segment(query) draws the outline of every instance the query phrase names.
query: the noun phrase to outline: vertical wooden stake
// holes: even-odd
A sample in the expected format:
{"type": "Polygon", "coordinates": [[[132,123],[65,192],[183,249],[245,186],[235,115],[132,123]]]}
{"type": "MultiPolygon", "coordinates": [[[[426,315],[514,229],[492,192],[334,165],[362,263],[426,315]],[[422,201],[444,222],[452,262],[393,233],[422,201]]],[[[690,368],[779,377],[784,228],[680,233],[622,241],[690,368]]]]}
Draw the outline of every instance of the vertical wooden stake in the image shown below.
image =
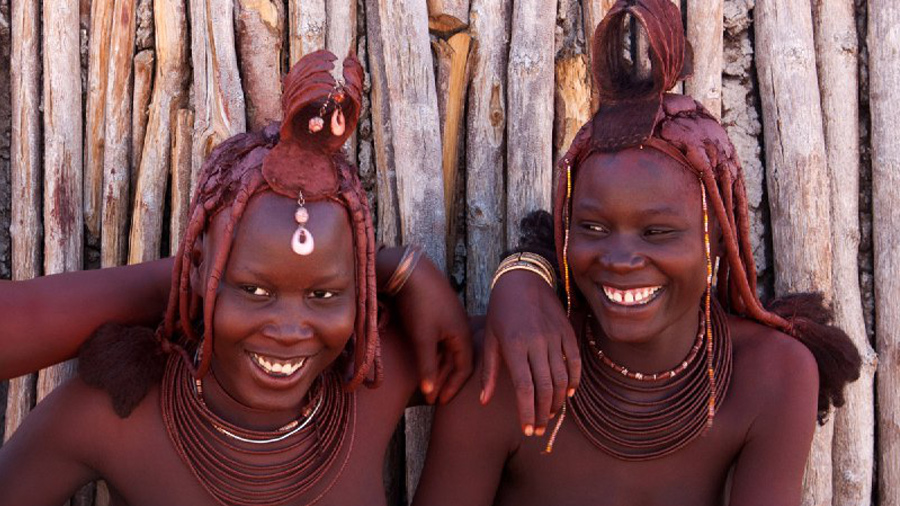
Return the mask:
{"type": "Polygon", "coordinates": [[[530,212],[539,209],[552,209],[552,177],[553,167],[552,152],[554,73],[554,43],[556,0],[523,0],[515,3],[512,13],[512,27],[507,80],[508,87],[507,160],[507,224],[506,245],[511,248],[518,243],[520,220],[530,212]]]}
{"type": "Polygon", "coordinates": [[[724,0],[697,0],[687,2],[687,37],[693,49],[693,73],[690,79],[684,82],[685,92],[700,102],[717,118],[721,118],[722,100],[722,72],[723,62],[724,0]]]}
{"type": "Polygon", "coordinates": [[[132,71],[136,16],[135,10],[136,6],[135,0],[115,0],[112,15],[114,19],[110,32],[108,67],[108,86],[106,92],[105,136],[106,142],[103,163],[103,183],[101,257],[101,266],[106,267],[124,264],[127,253],[127,227],[129,207],[130,175],[132,111],[132,71]]]}
{"type": "Polygon", "coordinates": [[[465,29],[469,23],[469,0],[427,0],[427,5],[429,16],[429,30],[443,36],[448,36],[465,29]]]}
{"type": "MultiPolygon", "coordinates": [[[[805,0],[759,0],[755,10],[756,51],[763,115],[767,177],[772,227],[776,276],[775,287],[776,294],[817,291],[823,293],[827,301],[834,301],[831,237],[830,184],[827,169],[820,96],[816,71],[815,54],[810,4],[805,0]]],[[[832,503],[831,422],[817,430],[804,481],[804,505],[828,505],[832,503]]]]}
{"type": "Polygon", "coordinates": [[[873,198],[873,237],[875,262],[876,332],[877,349],[880,361],[877,378],[879,475],[878,484],[880,506],[900,506],[900,424],[900,399],[897,394],[900,389],[900,309],[897,303],[900,298],[900,233],[897,226],[900,221],[900,138],[897,134],[897,105],[900,101],[900,54],[897,50],[900,45],[900,4],[891,0],[868,0],[868,14],[869,86],[872,136],[873,198]]]}
{"type": "Polygon", "coordinates": [[[504,176],[505,172],[506,90],[506,77],[510,38],[507,28],[510,22],[511,6],[510,2],[495,2],[491,0],[472,0],[470,33],[475,41],[472,58],[472,74],[468,101],[466,154],[467,256],[466,297],[468,308],[472,313],[483,313],[487,307],[491,277],[505,245],[504,225],[505,207],[504,176]]]}
{"type": "Polygon", "coordinates": [[[236,22],[236,38],[243,82],[246,95],[246,106],[250,130],[258,130],[270,123],[281,119],[281,102],[282,82],[281,67],[282,55],[281,51],[285,24],[284,7],[281,0],[238,0],[235,5],[237,9],[236,22]]]}
{"type": "MultiPolygon", "coordinates": [[[[615,2],[615,0],[583,0],[582,4],[583,8],[584,37],[587,48],[586,52],[588,60],[588,69],[592,69],[591,60],[590,47],[594,32],[596,28],[605,16],[615,2]]],[[[593,82],[589,78],[589,84],[591,87],[591,112],[596,111],[599,107],[599,96],[593,82]]]]}
{"type": "MultiPolygon", "coordinates": [[[[141,162],[141,158],[149,113],[149,105],[151,97],[155,59],[153,49],[145,49],[136,54],[134,58],[134,75],[132,111],[132,119],[131,182],[136,183],[138,179],[138,172],[141,162]]],[[[131,193],[133,198],[135,184],[131,184],[131,193]]]]}
{"type": "Polygon", "coordinates": [[[304,55],[317,50],[325,48],[326,42],[326,22],[327,18],[326,7],[326,0],[288,0],[289,36],[290,65],[294,64],[304,55]]]}
{"type": "Polygon", "coordinates": [[[87,87],[87,109],[85,117],[84,178],[84,216],[87,233],[93,238],[99,238],[101,233],[104,143],[106,139],[104,125],[107,94],[107,86],[109,63],[110,30],[113,22],[113,0],[92,2],[91,6],[87,87]]]}
{"type": "MultiPolygon", "coordinates": [[[[46,2],[42,11],[43,27],[43,46],[44,168],[44,274],[81,270],[83,262],[83,206],[82,123],[81,80],[71,78],[80,75],[79,3],[75,0],[46,2]]],[[[37,387],[38,402],[74,373],[74,363],[68,362],[40,371],[37,387]]]]}
{"type": "Polygon", "coordinates": [[[171,160],[171,179],[172,183],[171,194],[172,198],[171,209],[170,238],[170,255],[176,255],[182,237],[186,229],[189,218],[188,214],[191,197],[191,164],[192,130],[194,121],[193,112],[188,109],[182,109],[177,112],[173,138],[171,160]]]}
{"type": "MultiPolygon", "coordinates": [[[[154,88],[135,193],[134,210],[129,244],[128,263],[132,264],[159,258],[161,245],[164,200],[171,148],[171,133],[176,111],[186,102],[187,62],[187,36],[185,4],[177,0],[155,0],[154,6],[155,38],[157,64],[154,82],[154,88]]],[[[195,79],[204,66],[195,64],[195,79]]],[[[196,19],[198,26],[207,26],[196,19]]]]}

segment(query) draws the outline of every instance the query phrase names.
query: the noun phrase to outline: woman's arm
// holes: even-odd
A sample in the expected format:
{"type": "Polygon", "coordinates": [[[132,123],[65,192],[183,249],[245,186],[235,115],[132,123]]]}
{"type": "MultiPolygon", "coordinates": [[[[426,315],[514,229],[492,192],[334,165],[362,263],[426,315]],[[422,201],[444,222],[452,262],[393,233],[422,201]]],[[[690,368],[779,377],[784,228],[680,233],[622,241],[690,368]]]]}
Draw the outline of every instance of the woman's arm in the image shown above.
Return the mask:
{"type": "Polygon", "coordinates": [[[68,273],[41,277],[25,281],[0,281],[0,350],[0,378],[6,379],[35,371],[73,357],[82,343],[103,323],[115,322],[127,325],[155,325],[161,318],[168,296],[172,265],[172,258],[130,266],[68,273]]]}

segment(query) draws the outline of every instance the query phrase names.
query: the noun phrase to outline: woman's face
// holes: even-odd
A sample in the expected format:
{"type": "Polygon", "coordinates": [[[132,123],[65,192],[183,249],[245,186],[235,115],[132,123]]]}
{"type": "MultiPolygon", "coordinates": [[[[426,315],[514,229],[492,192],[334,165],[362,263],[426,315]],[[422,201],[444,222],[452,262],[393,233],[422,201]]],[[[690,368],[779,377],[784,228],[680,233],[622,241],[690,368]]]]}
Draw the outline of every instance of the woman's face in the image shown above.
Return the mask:
{"type": "MultiPolygon", "coordinates": [[[[308,203],[309,220],[306,226],[316,242],[313,252],[305,257],[292,252],[291,237],[297,227],[294,217],[296,201],[268,192],[253,197],[237,226],[229,258],[220,283],[214,312],[212,365],[216,379],[231,396],[245,406],[270,411],[290,410],[301,404],[314,379],[335,361],[342,352],[353,331],[356,312],[355,266],[352,235],[347,213],[341,205],[327,201],[308,203]]],[[[222,234],[229,212],[225,211],[217,217],[210,233],[213,240],[222,234]]]]}
{"type": "Polygon", "coordinates": [[[698,319],[698,303],[705,290],[706,266],[704,247],[700,182],[696,176],[666,156],[652,149],[629,148],[618,152],[591,155],[580,168],[574,191],[568,255],[574,281],[600,323],[607,337],[616,342],[640,344],[653,342],[658,336],[696,326],[698,319]]]}

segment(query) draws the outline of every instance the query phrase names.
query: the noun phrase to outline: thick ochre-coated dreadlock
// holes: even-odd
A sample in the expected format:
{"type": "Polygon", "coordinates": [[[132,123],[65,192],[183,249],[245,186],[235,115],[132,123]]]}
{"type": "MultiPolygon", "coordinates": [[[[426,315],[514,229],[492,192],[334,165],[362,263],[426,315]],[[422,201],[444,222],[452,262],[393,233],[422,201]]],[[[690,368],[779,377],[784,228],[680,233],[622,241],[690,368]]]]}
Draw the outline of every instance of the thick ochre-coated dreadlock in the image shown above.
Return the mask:
{"type": "Polygon", "coordinates": [[[717,274],[716,297],[726,311],[744,316],[793,336],[809,348],[818,363],[820,382],[818,407],[820,422],[831,405],[843,405],[843,386],[859,377],[860,355],[844,331],[830,325],[831,314],[824,306],[821,294],[798,294],[779,298],[764,306],[757,295],[756,272],[749,233],[750,223],[742,167],[726,131],[704,107],[690,97],[664,93],[690,73],[692,53],[685,40],[680,13],[668,0],[621,0],[615,4],[594,34],[592,45],[594,79],[599,89],[601,105],[594,118],[584,125],[561,161],[554,213],[555,238],[558,258],[563,260],[566,227],[571,207],[571,187],[577,179],[578,168],[592,153],[619,150],[634,146],[647,146],[670,156],[696,173],[706,191],[723,237],[724,257],[717,274]],[[647,31],[652,67],[649,79],[638,80],[631,75],[628,63],[623,58],[624,22],[629,14],[647,31]]]}
{"type": "Polygon", "coordinates": [[[165,352],[180,352],[195,377],[202,377],[209,370],[213,344],[212,325],[218,285],[228,259],[235,228],[252,197],[260,192],[271,191],[296,199],[301,192],[306,202],[328,199],[348,208],[352,226],[357,282],[357,308],[352,376],[346,385],[348,389],[364,383],[374,387],[381,379],[377,317],[374,232],[365,194],[357,176],[340,148],[357,124],[362,86],[362,69],[354,56],[344,61],[343,83],[336,81],[330,72],[336,59],[330,52],[319,51],[303,58],[285,78],[283,105],[286,120],[280,125],[272,125],[259,132],[239,134],[218,145],[205,162],[190,209],[190,220],[175,259],[171,293],[164,322],[157,334],[165,352]],[[192,260],[193,251],[219,212],[227,213],[225,230],[209,270],[203,293],[195,293],[190,284],[191,272],[198,268],[192,260]],[[327,122],[318,132],[308,128],[309,120],[318,114],[327,118],[338,112],[344,116],[346,125],[343,131],[333,132],[327,122]],[[202,336],[198,335],[194,324],[202,297],[202,336]],[[196,365],[187,351],[200,345],[200,360],[196,365]]]}

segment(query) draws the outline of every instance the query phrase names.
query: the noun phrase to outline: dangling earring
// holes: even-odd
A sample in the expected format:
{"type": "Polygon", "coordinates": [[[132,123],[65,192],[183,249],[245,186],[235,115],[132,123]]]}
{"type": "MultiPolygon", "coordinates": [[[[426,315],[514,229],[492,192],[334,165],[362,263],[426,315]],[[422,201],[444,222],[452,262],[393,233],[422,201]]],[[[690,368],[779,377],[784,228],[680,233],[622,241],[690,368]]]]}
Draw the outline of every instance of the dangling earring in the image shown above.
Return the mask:
{"type": "Polygon", "coordinates": [[[710,243],[709,228],[709,222],[706,190],[701,178],[700,182],[704,231],[704,250],[707,270],[706,285],[706,291],[704,305],[707,361],[707,369],[710,388],[708,403],[707,421],[706,428],[709,429],[712,425],[715,414],[715,373],[713,363],[713,342],[711,312],[711,298],[713,279],[713,272],[710,243]]]}
{"type": "Polygon", "coordinates": [[[312,234],[305,226],[309,219],[309,215],[308,211],[305,207],[305,199],[300,191],[297,202],[298,206],[295,212],[295,221],[299,224],[292,237],[291,244],[292,250],[297,254],[303,256],[311,254],[314,249],[314,242],[312,234]]]}
{"type": "Polygon", "coordinates": [[[336,108],[332,115],[330,123],[332,135],[341,136],[345,131],[345,119],[341,108],[341,104],[346,96],[344,90],[342,81],[338,80],[333,88],[329,93],[319,110],[317,116],[310,118],[308,125],[308,129],[310,133],[318,133],[323,129],[325,122],[324,118],[326,114],[328,104],[333,100],[336,108]]]}

